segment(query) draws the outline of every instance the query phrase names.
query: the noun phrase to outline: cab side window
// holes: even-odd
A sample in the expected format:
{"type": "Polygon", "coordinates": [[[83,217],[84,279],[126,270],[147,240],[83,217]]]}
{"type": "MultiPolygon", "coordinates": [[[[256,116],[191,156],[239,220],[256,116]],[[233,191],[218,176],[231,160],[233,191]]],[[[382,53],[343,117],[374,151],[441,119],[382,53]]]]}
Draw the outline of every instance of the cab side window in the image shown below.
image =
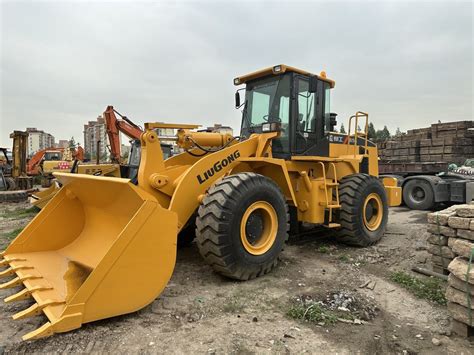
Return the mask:
{"type": "Polygon", "coordinates": [[[309,81],[300,79],[298,86],[297,100],[298,104],[298,113],[296,125],[297,131],[304,132],[310,132],[314,133],[316,131],[315,114],[315,93],[309,93],[309,81]]]}

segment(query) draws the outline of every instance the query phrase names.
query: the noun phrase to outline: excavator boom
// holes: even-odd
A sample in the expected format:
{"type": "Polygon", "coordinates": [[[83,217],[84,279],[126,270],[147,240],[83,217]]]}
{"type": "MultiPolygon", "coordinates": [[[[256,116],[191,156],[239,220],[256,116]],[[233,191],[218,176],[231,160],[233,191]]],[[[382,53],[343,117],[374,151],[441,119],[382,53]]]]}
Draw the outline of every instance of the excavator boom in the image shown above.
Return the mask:
{"type": "Polygon", "coordinates": [[[139,139],[143,132],[140,127],[139,127],[126,117],[119,114],[112,106],[108,106],[105,111],[104,115],[106,123],[106,128],[110,144],[110,146],[112,161],[119,163],[120,161],[120,138],[119,134],[122,133],[132,139],[139,139]],[[117,118],[116,113],[120,115],[122,119],[120,120],[117,118]]]}

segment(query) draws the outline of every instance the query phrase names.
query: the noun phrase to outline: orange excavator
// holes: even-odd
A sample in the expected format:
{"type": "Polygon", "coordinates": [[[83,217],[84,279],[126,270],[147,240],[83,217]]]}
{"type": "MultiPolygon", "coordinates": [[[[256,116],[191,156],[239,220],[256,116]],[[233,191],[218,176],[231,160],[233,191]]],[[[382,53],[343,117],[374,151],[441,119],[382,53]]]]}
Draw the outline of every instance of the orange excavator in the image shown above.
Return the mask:
{"type": "Polygon", "coordinates": [[[27,175],[38,175],[45,171],[45,167],[43,165],[44,161],[48,161],[56,162],[65,169],[71,168],[69,162],[75,161],[73,160],[84,161],[84,152],[83,148],[79,146],[77,149],[71,148],[71,159],[64,159],[65,153],[66,148],[49,148],[40,150],[34,154],[27,164],[27,175]]]}
{"type": "MultiPolygon", "coordinates": [[[[132,182],[136,182],[140,158],[140,137],[144,130],[128,118],[120,113],[112,106],[108,106],[104,112],[107,133],[110,144],[111,159],[113,163],[120,164],[121,176],[130,178],[132,182]],[[125,165],[121,160],[121,154],[120,133],[122,133],[131,139],[131,148],[127,163],[125,165]],[[120,119],[116,117],[120,115],[120,119]]],[[[172,154],[172,148],[170,144],[161,143],[162,152],[165,159],[169,158],[172,154]]]]}
{"type": "Polygon", "coordinates": [[[121,153],[120,144],[120,133],[124,134],[133,140],[139,140],[143,130],[137,125],[125,116],[121,115],[118,111],[115,110],[113,106],[107,106],[104,115],[106,123],[106,129],[109,140],[110,145],[111,157],[112,162],[118,163],[120,164],[121,153]],[[120,119],[117,118],[116,114],[122,118],[120,119]]]}

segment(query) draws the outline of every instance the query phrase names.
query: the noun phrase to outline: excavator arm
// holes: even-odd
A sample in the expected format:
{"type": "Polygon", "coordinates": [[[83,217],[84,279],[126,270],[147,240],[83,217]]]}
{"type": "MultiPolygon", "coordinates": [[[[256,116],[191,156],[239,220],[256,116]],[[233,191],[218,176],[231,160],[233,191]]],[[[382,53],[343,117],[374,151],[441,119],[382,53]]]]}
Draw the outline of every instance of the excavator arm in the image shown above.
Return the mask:
{"type": "Polygon", "coordinates": [[[120,163],[120,139],[119,134],[120,132],[132,139],[140,139],[141,134],[143,133],[142,129],[130,120],[125,116],[120,115],[112,106],[108,106],[105,111],[104,115],[106,123],[106,129],[110,144],[111,156],[113,162],[120,163]],[[117,119],[116,112],[121,118],[122,119],[117,119]]]}

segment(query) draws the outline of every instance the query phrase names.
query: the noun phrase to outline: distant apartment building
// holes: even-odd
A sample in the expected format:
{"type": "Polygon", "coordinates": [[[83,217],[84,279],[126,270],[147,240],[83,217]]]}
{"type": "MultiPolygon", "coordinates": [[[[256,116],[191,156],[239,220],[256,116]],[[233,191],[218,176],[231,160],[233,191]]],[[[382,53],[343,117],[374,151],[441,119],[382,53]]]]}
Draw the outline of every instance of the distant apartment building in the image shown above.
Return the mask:
{"type": "Polygon", "coordinates": [[[68,148],[69,146],[69,140],[59,140],[57,144],[57,147],[60,148],[68,148]]]}
{"type": "Polygon", "coordinates": [[[38,151],[44,149],[50,148],[55,146],[55,137],[50,134],[36,128],[27,128],[26,130],[28,134],[28,156],[30,157],[38,151]]]}
{"type": "Polygon", "coordinates": [[[109,144],[105,124],[105,120],[102,116],[98,116],[95,121],[90,121],[84,125],[84,147],[85,153],[89,155],[91,159],[97,157],[97,141],[101,140],[100,141],[100,145],[99,156],[101,157],[108,154],[107,145],[109,144]]]}

